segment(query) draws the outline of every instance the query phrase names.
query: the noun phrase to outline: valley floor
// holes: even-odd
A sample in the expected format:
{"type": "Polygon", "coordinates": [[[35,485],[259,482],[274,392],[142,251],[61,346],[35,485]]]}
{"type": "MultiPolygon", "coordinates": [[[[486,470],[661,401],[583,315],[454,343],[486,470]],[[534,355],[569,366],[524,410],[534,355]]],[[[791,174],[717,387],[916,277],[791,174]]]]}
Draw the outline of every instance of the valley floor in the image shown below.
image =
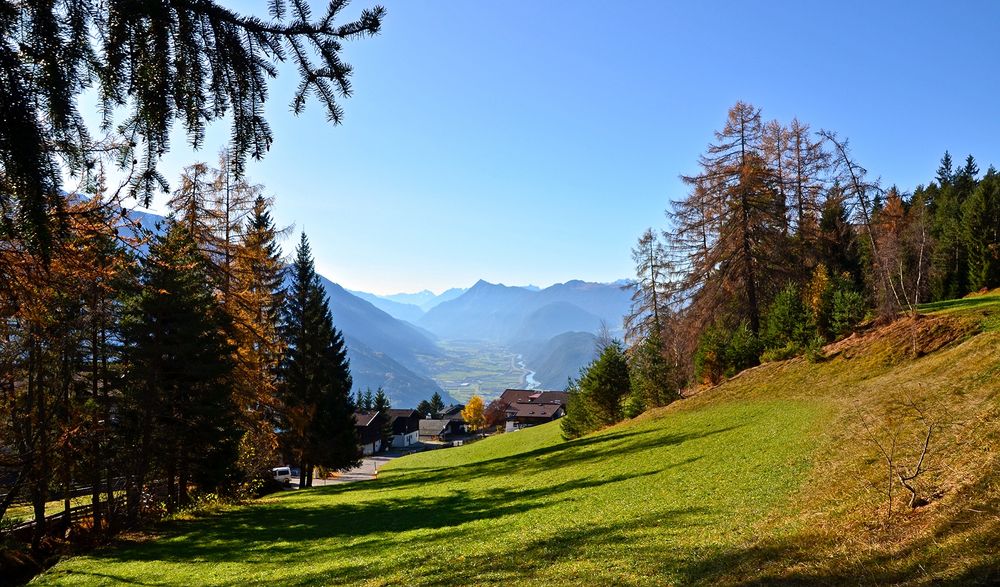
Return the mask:
{"type": "Polygon", "coordinates": [[[127,542],[62,562],[35,580],[39,585],[108,583],[233,585],[239,583],[403,585],[459,585],[482,584],[556,585],[992,583],[1000,580],[1000,305],[988,302],[928,308],[934,315],[908,319],[828,347],[829,359],[815,364],[800,359],[763,365],[692,398],[579,440],[563,441],[557,423],[503,435],[460,448],[412,455],[388,463],[375,481],[286,493],[247,507],[163,525],[155,539],[127,542]],[[906,493],[897,483],[890,502],[885,462],[876,442],[896,447],[890,454],[898,466],[914,467],[929,423],[933,429],[923,473],[912,483],[929,504],[911,511],[906,493]]]}

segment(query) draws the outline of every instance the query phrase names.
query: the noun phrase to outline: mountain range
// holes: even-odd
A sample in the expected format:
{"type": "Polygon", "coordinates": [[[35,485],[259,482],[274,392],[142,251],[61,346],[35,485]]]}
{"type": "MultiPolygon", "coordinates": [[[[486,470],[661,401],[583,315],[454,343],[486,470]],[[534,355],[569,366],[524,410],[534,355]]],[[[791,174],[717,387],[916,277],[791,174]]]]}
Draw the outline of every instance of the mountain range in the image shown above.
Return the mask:
{"type": "Polygon", "coordinates": [[[613,334],[621,334],[622,318],[630,309],[630,294],[615,284],[592,283],[575,280],[538,290],[494,284],[481,280],[456,299],[438,304],[415,323],[444,339],[474,339],[515,345],[547,339],[566,331],[596,332],[605,324],[613,334]]]}

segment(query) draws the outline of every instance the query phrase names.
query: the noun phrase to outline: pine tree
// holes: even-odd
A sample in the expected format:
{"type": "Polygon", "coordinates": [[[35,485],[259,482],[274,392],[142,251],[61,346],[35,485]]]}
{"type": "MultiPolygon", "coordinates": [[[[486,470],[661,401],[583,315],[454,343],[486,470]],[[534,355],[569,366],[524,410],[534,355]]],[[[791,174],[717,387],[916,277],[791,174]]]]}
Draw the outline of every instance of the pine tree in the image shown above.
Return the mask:
{"type": "Polygon", "coordinates": [[[372,409],[380,413],[383,417],[383,421],[381,433],[381,445],[385,451],[391,446],[393,437],[393,431],[390,411],[391,407],[390,399],[381,386],[379,386],[374,396],[372,405],[372,409]]]}
{"type": "Polygon", "coordinates": [[[991,166],[972,194],[963,204],[962,213],[963,236],[968,256],[968,283],[971,291],[977,291],[983,288],[992,288],[1000,286],[1000,174],[991,166]]]}
{"type": "Polygon", "coordinates": [[[204,260],[186,226],[170,221],[167,231],[153,243],[142,265],[142,291],[130,308],[125,330],[131,372],[127,402],[131,432],[136,437],[138,453],[133,460],[140,469],[134,472],[134,484],[140,487],[149,479],[148,463],[155,463],[167,483],[167,506],[171,510],[186,502],[189,481],[213,491],[233,473],[241,431],[238,427],[231,393],[232,349],[227,339],[228,319],[214,297],[204,260]]]}
{"type": "Polygon", "coordinates": [[[291,280],[282,317],[281,331],[287,347],[281,367],[282,389],[285,417],[283,440],[287,449],[300,465],[300,487],[311,486],[313,468],[319,466],[333,470],[343,470],[358,464],[360,455],[350,396],[352,381],[342,333],[334,327],[326,295],[315,269],[310,247],[306,236],[302,234],[290,272],[291,280]]]}

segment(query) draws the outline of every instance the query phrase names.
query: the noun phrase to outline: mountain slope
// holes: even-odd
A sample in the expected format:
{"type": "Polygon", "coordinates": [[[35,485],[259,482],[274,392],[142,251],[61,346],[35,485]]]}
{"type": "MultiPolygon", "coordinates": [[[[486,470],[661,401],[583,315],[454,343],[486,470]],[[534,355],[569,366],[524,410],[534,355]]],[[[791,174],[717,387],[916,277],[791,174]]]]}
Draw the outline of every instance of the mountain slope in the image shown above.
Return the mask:
{"type": "Polygon", "coordinates": [[[1000,578],[1000,561],[996,557],[1000,517],[1000,297],[989,300],[927,308],[929,315],[904,319],[826,347],[827,359],[814,363],[799,359],[762,365],[682,401],[580,439],[563,442],[556,423],[499,436],[459,448],[404,457],[384,466],[376,482],[284,494],[253,506],[166,527],[158,540],[140,541],[58,563],[39,583],[98,584],[105,581],[181,584],[195,577],[215,585],[279,580],[287,584],[407,584],[604,585],[995,584],[1000,578]],[[922,449],[927,421],[934,427],[922,473],[912,484],[929,505],[909,509],[898,482],[891,511],[886,494],[886,465],[874,441],[896,438],[894,462],[911,471],[922,449]]]}
{"type": "Polygon", "coordinates": [[[438,356],[441,352],[431,338],[415,326],[394,318],[370,303],[351,294],[339,285],[320,275],[321,282],[327,292],[335,325],[349,335],[371,348],[390,356],[409,369],[419,373],[423,373],[424,367],[417,355],[438,356]]]}
{"type": "Polygon", "coordinates": [[[510,337],[510,341],[516,341],[548,339],[562,333],[571,332],[597,332],[601,325],[601,318],[569,302],[557,301],[542,306],[523,317],[517,328],[510,337]]]}
{"type": "Polygon", "coordinates": [[[564,389],[569,378],[578,378],[580,370],[591,362],[595,357],[596,336],[588,332],[566,332],[541,343],[526,345],[523,353],[526,366],[535,371],[534,377],[542,389],[564,389]]]}
{"type": "Polygon", "coordinates": [[[397,302],[374,294],[352,290],[346,290],[351,294],[364,300],[369,302],[377,308],[400,320],[403,320],[414,323],[426,313],[418,306],[413,304],[397,302]]]}
{"type": "Polygon", "coordinates": [[[437,305],[418,321],[419,325],[446,339],[459,340],[463,339],[504,340],[510,336],[523,319],[526,309],[532,306],[531,301],[538,294],[525,289],[489,283],[482,279],[458,298],[437,305]]]}
{"type": "Polygon", "coordinates": [[[352,336],[345,335],[354,389],[376,389],[381,386],[388,393],[392,406],[403,408],[416,407],[420,401],[428,399],[435,393],[439,393],[445,403],[458,403],[450,395],[431,379],[414,373],[385,353],[376,351],[352,336]]]}

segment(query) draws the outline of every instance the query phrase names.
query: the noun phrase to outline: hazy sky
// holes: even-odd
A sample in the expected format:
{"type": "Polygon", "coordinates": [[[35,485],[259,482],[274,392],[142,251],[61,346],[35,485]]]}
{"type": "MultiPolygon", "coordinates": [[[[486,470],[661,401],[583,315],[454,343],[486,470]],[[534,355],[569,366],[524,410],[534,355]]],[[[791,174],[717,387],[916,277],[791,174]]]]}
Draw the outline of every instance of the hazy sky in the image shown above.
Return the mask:
{"type": "MultiPolygon", "coordinates": [[[[829,2],[821,9],[808,2],[666,2],[446,1],[383,0],[388,12],[380,37],[348,42],[344,56],[355,68],[353,97],[342,102],[347,118],[340,128],[326,124],[316,102],[297,118],[287,110],[297,78],[289,67],[274,81],[267,112],[276,140],[266,159],[250,164],[249,175],[277,197],[276,218],[308,232],[321,273],[349,288],[384,293],[467,286],[480,278],[495,282],[546,285],[571,279],[609,281],[632,275],[630,248],[645,226],[663,227],[667,200],[684,195],[678,175],[696,171],[696,161],[736,100],[746,100],[762,108],[766,119],[799,120],[849,136],[856,156],[872,173],[907,190],[930,180],[945,148],[958,159],[973,152],[983,169],[1000,159],[1000,66],[1000,2],[829,2]]],[[[206,148],[193,154],[179,131],[161,169],[173,183],[183,164],[213,159],[229,132],[221,123],[211,130],[206,148]]],[[[266,17],[262,1],[234,4],[266,17]]],[[[354,0],[350,16],[371,4],[368,0],[354,0]]]]}

